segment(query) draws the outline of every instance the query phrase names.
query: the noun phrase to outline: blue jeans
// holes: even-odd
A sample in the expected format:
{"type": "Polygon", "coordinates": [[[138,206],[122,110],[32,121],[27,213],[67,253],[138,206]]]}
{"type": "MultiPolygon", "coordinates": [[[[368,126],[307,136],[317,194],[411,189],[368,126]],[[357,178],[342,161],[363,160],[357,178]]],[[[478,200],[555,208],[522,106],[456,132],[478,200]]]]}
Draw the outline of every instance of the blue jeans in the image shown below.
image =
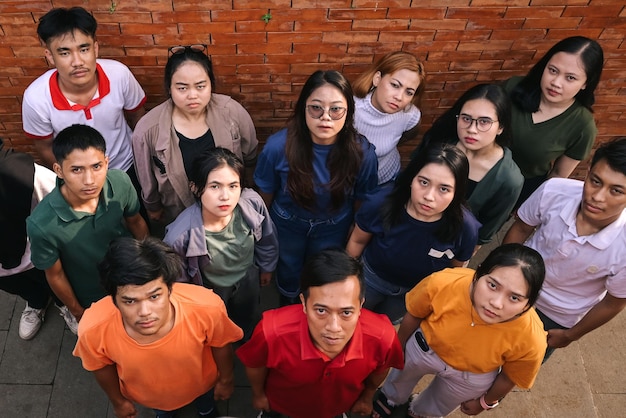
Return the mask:
{"type": "Polygon", "coordinates": [[[328,248],[344,247],[347,239],[347,234],[353,219],[351,210],[334,218],[324,219],[302,219],[289,213],[274,202],[270,209],[270,215],[277,229],[279,244],[279,259],[276,271],[276,282],[280,293],[289,298],[296,298],[299,294],[299,284],[301,271],[306,258],[328,248]]]}
{"type": "Polygon", "coordinates": [[[367,262],[366,258],[362,257],[363,268],[365,285],[366,285],[364,308],[379,313],[387,315],[392,323],[402,318],[406,312],[405,295],[410,289],[389,282],[379,277],[373,270],[367,262]]]}
{"type": "MultiPolygon", "coordinates": [[[[194,402],[198,412],[199,416],[211,416],[209,415],[217,416],[215,409],[216,407],[214,397],[214,391],[212,387],[209,391],[195,399],[194,402]]],[[[154,409],[157,418],[174,418],[177,411],[166,411],[154,409]]]]}

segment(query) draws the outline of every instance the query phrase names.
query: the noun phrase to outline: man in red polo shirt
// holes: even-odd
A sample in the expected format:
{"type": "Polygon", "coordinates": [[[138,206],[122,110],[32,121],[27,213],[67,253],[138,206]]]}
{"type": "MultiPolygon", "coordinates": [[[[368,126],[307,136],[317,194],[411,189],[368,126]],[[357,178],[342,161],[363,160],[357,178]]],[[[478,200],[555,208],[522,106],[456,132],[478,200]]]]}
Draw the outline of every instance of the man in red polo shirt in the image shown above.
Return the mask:
{"type": "Polygon", "coordinates": [[[293,305],[265,312],[249,341],[237,350],[237,354],[245,366],[253,390],[253,406],[262,411],[261,417],[278,417],[284,415],[300,418],[333,418],[348,412],[365,415],[371,414],[374,392],[385,378],[390,367],[403,368],[403,353],[394,328],[387,317],[362,309],[364,290],[361,264],[342,250],[326,250],[314,256],[305,264],[301,278],[301,305],[293,305]]]}

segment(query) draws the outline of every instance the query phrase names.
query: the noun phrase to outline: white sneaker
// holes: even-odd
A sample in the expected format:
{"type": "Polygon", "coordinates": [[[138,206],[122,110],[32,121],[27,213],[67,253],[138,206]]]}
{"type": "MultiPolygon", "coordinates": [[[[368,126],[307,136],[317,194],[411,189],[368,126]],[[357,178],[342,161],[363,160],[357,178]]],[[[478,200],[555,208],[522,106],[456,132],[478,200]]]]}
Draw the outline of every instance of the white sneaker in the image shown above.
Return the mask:
{"type": "Polygon", "coordinates": [[[74,316],[69,310],[66,306],[60,306],[62,307],[56,306],[60,309],[60,314],[63,318],[66,324],[72,333],[76,335],[78,330],[78,322],[74,316]]]}
{"type": "Polygon", "coordinates": [[[35,309],[30,307],[27,302],[26,306],[21,315],[19,326],[19,337],[25,340],[29,340],[33,338],[36,334],[40,328],[42,324],[46,309],[45,307],[40,309],[35,309]]]}

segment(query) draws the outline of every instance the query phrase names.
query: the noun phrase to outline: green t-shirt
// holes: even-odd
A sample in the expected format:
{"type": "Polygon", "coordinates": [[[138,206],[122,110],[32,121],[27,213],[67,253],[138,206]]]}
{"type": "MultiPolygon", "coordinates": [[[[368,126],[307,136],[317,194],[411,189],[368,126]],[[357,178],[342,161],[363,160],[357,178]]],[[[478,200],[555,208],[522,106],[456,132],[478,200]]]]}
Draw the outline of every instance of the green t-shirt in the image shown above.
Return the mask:
{"type": "Polygon", "coordinates": [[[123,171],[111,169],[107,173],[107,177],[103,187],[95,214],[75,211],[70,207],[59,190],[63,180],[57,179],[57,187],[41,201],[27,220],[27,230],[31,245],[31,259],[36,268],[43,270],[49,268],[59,259],[70,284],[81,306],[86,309],[94,302],[107,295],[100,284],[97,265],[103,257],[111,241],[120,236],[131,236],[124,223],[124,218],[135,215],[139,210],[139,203],[136,192],[128,176],[123,171]]]}
{"type": "MultiPolygon", "coordinates": [[[[546,175],[551,169],[553,161],[563,155],[575,160],[583,160],[588,157],[594,142],[597,133],[597,129],[591,112],[576,100],[565,112],[551,119],[535,124],[532,119],[533,114],[523,111],[513,103],[512,110],[512,143],[510,147],[515,161],[525,178],[529,178],[546,175]]],[[[521,81],[522,77],[513,77],[505,82],[504,87],[509,94],[517,84],[521,81]]]]}
{"type": "Polygon", "coordinates": [[[254,256],[254,239],[251,229],[245,221],[238,205],[229,223],[224,229],[218,232],[205,231],[208,252],[211,256],[211,261],[203,270],[203,279],[205,286],[210,287],[216,286],[223,287],[228,287],[233,285],[243,278],[253,262],[254,256]]]}

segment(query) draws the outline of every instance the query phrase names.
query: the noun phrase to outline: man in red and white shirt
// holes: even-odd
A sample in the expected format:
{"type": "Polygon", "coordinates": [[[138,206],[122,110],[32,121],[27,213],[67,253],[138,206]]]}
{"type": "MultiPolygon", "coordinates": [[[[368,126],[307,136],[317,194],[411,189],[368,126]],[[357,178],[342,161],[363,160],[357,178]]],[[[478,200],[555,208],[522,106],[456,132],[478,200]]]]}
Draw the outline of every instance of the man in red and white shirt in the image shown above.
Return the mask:
{"type": "Polygon", "coordinates": [[[123,64],[113,60],[97,59],[99,47],[96,38],[97,23],[93,16],[81,7],[67,8],[54,8],[41,18],[37,30],[39,37],[45,44],[45,56],[54,67],[35,80],[24,92],[22,111],[23,127],[26,135],[34,139],[35,148],[44,164],[51,168],[55,160],[51,150],[52,139],[58,132],[74,124],[88,125],[98,130],[106,140],[110,168],[120,169],[127,172],[133,168],[133,159],[131,143],[131,129],[144,113],[145,93],[128,68],[123,64]]]}

